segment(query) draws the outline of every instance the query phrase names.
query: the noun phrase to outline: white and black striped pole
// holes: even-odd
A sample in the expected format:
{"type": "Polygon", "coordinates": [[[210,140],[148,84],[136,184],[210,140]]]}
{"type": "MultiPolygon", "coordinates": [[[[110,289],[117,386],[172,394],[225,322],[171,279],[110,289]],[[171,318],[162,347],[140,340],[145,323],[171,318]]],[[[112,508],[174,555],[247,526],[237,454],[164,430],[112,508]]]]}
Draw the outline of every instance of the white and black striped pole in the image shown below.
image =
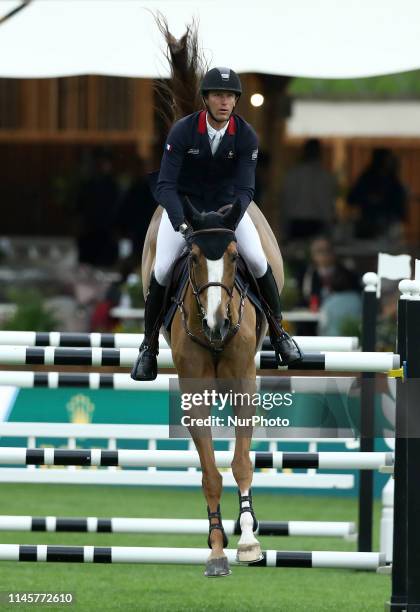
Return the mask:
{"type": "MultiPolygon", "coordinates": [[[[0,346],[0,364],[17,365],[109,366],[124,367],[131,367],[138,354],[136,349],[67,348],[41,347],[0,346]]],[[[399,368],[400,362],[398,355],[391,353],[367,352],[318,352],[320,353],[305,354],[301,360],[281,369],[292,370],[334,371],[359,372],[385,372],[399,368]]],[[[276,369],[277,367],[274,351],[260,351],[255,358],[256,367],[260,369],[276,369]]],[[[173,368],[172,355],[170,349],[163,349],[159,352],[158,365],[163,368],[173,368]]]]}
{"type": "MultiPolygon", "coordinates": [[[[129,374],[122,373],[76,372],[44,372],[0,370],[0,386],[14,386],[20,388],[58,388],[77,387],[95,389],[107,389],[137,391],[169,391],[170,382],[178,380],[177,374],[159,374],[154,381],[134,381],[129,374]]],[[[281,392],[334,394],[348,394],[351,388],[358,384],[358,379],[353,376],[334,377],[302,376],[256,376],[257,390],[263,385],[264,389],[268,388],[272,391],[281,392]]]]}
{"type": "MultiPolygon", "coordinates": [[[[131,348],[138,349],[144,338],[143,334],[113,333],[42,332],[0,331],[0,345],[38,347],[60,347],[65,348],[69,347],[88,348],[131,348]]],[[[296,336],[295,340],[304,352],[329,351],[354,351],[359,349],[358,337],[300,336],[296,336]]],[[[170,348],[162,334],[159,339],[159,345],[162,350],[170,348]]],[[[270,339],[266,337],[263,343],[262,350],[272,350],[270,339]]]]}
{"type": "MultiPolygon", "coordinates": [[[[77,450],[46,448],[0,447],[0,465],[66,465],[95,466],[146,467],[201,468],[198,452],[187,450],[114,450],[84,449],[77,450]]],[[[374,452],[370,453],[354,452],[266,452],[250,451],[250,458],[253,468],[269,468],[282,469],[286,468],[301,469],[393,469],[393,452],[374,452]]],[[[215,458],[217,466],[223,468],[230,468],[234,454],[230,451],[215,451],[215,458]]]]}
{"type": "MultiPolygon", "coordinates": [[[[196,565],[205,565],[209,555],[209,549],[189,548],[128,547],[67,546],[33,545],[10,545],[0,545],[0,561],[37,562],[116,563],[196,565]]],[[[310,552],[296,551],[281,551],[269,550],[263,552],[263,558],[257,563],[249,564],[250,567],[282,567],[352,569],[376,571],[380,567],[385,566],[385,553],[370,553],[327,551],[314,551],[310,552]]],[[[224,549],[230,565],[239,565],[236,559],[237,549],[224,549]]]]}
{"type": "MultiPolygon", "coordinates": [[[[0,531],[17,531],[28,532],[32,531],[49,532],[83,532],[106,533],[126,533],[207,534],[208,530],[208,519],[128,518],[107,518],[89,517],[85,518],[48,516],[44,517],[20,516],[0,516],[0,531]]],[[[259,520],[256,535],[275,536],[341,537],[345,538],[353,536],[356,532],[355,524],[351,522],[303,521],[265,521],[259,520]]],[[[223,525],[227,535],[241,535],[241,529],[237,520],[223,519],[223,525]]]]}

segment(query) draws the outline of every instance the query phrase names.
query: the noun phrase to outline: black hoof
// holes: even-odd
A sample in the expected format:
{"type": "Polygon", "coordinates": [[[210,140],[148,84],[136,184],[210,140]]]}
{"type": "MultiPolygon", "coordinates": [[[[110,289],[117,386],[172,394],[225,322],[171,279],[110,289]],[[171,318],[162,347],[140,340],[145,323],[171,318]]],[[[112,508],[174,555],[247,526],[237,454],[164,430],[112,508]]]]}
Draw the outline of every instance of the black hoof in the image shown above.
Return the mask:
{"type": "Polygon", "coordinates": [[[156,355],[149,352],[140,353],[131,371],[130,375],[133,380],[138,381],[148,381],[155,380],[157,376],[157,360],[156,355]]]}
{"type": "Polygon", "coordinates": [[[229,576],[231,573],[227,557],[223,557],[219,558],[209,558],[206,564],[206,568],[204,574],[207,577],[220,577],[229,576]]]}

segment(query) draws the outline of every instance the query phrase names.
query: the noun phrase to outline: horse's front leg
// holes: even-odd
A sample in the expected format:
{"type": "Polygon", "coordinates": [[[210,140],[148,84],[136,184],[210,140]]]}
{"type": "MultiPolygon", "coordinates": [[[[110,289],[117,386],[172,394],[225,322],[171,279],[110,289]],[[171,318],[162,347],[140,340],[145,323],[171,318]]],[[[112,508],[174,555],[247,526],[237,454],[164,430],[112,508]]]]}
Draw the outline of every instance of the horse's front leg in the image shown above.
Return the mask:
{"type": "MultiPolygon", "coordinates": [[[[223,529],[220,505],[223,481],[216,464],[211,431],[210,427],[197,425],[189,427],[189,431],[199,455],[202,472],[202,484],[203,492],[207,502],[207,509],[209,521],[209,528],[208,545],[211,550],[206,566],[205,575],[209,577],[225,576],[230,574],[229,562],[223,550],[229,542],[223,529]]],[[[172,348],[175,363],[179,377],[180,386],[182,394],[202,393],[206,388],[213,389],[215,375],[214,364],[209,352],[196,345],[187,338],[182,338],[179,334],[174,336],[181,339],[173,344],[172,348]]],[[[202,406],[193,406],[189,412],[190,419],[202,419],[210,415],[211,407],[203,404],[202,406]]]]}
{"type": "Polygon", "coordinates": [[[223,549],[228,545],[228,540],[223,528],[220,507],[220,501],[222,493],[222,486],[223,482],[222,477],[218,470],[216,465],[211,433],[208,435],[193,436],[195,445],[199,455],[202,472],[202,484],[203,490],[207,503],[207,509],[209,521],[209,528],[208,545],[211,550],[206,566],[205,575],[209,577],[224,576],[231,574],[228,561],[223,549]]]}

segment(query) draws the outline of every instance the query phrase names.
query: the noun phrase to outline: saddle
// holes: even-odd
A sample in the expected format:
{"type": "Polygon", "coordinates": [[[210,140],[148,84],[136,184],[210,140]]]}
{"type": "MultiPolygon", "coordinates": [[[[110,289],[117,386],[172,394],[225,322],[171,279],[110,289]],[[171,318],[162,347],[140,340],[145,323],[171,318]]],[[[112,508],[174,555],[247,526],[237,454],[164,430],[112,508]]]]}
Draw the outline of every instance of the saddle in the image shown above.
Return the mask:
{"type": "MultiPolygon", "coordinates": [[[[173,267],[170,281],[165,295],[164,306],[164,313],[163,326],[169,334],[174,316],[177,310],[177,303],[182,299],[189,281],[188,264],[188,251],[186,248],[181,255],[176,261],[173,267]]],[[[237,262],[237,269],[235,279],[235,286],[239,292],[243,292],[247,287],[246,296],[254,306],[256,310],[256,337],[259,338],[261,327],[265,316],[261,300],[259,288],[256,280],[254,276],[243,258],[240,255],[237,262]]]]}

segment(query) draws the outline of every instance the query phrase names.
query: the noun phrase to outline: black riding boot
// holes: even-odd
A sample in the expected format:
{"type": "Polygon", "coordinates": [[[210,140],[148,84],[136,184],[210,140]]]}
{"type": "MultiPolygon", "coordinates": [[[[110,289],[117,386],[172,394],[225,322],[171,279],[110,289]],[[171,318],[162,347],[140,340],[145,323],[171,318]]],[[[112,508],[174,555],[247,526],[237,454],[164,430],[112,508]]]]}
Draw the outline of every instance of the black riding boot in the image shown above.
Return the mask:
{"type": "Polygon", "coordinates": [[[301,359],[303,355],[296,343],[282,327],[282,317],[280,297],[275,279],[270,265],[268,264],[267,270],[263,277],[256,279],[263,299],[263,304],[265,312],[269,325],[271,343],[275,352],[278,366],[287,365],[301,359]]]}
{"type": "Polygon", "coordinates": [[[144,339],[139,349],[139,355],[131,371],[131,378],[138,381],[154,380],[157,376],[157,356],[159,352],[159,333],[162,320],[163,308],[163,304],[166,288],[160,285],[152,274],[151,278],[145,306],[145,332],[144,339]]]}

